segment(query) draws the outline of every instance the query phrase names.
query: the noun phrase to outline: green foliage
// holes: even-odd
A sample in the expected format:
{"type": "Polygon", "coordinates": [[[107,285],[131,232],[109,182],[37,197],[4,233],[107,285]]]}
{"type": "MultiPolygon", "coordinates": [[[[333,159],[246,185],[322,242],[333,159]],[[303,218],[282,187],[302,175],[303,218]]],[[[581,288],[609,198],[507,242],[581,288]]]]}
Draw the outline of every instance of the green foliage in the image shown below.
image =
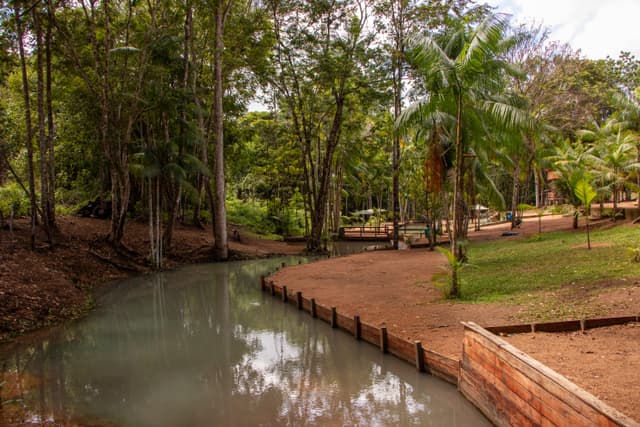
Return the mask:
{"type": "Polygon", "coordinates": [[[259,234],[276,234],[282,236],[295,236],[304,234],[304,212],[298,204],[301,200],[301,196],[297,192],[298,196],[294,196],[288,204],[282,204],[279,199],[268,201],[264,201],[256,199],[252,200],[242,200],[235,198],[227,198],[227,216],[230,223],[242,225],[250,229],[259,234]]]}
{"type": "Polygon", "coordinates": [[[268,217],[273,225],[275,233],[286,237],[291,236],[301,236],[304,232],[304,213],[302,196],[297,190],[294,196],[290,199],[289,203],[285,203],[278,198],[276,198],[267,202],[268,210],[268,217]]]}
{"type": "Polygon", "coordinates": [[[640,87],[640,61],[634,55],[627,51],[621,51],[617,60],[607,56],[606,63],[610,75],[617,85],[621,87],[628,93],[633,92],[636,88],[640,87]]]}
{"type": "Polygon", "coordinates": [[[390,221],[390,213],[379,209],[374,209],[374,213],[368,219],[365,225],[375,227],[379,227],[385,222],[390,221]]]}
{"type": "Polygon", "coordinates": [[[537,208],[536,207],[532,205],[525,203],[521,203],[517,205],[517,209],[521,211],[533,210],[537,208]]]}
{"type": "Polygon", "coordinates": [[[629,247],[627,248],[631,255],[631,258],[632,262],[636,263],[640,263],[640,247],[636,247],[629,247]]]}
{"type": "Polygon", "coordinates": [[[245,226],[255,231],[260,231],[266,233],[272,233],[276,230],[273,224],[269,219],[269,215],[266,203],[258,201],[244,201],[235,198],[231,198],[227,200],[227,216],[229,223],[237,224],[245,226]]]}
{"type": "MultiPolygon", "coordinates": [[[[328,203],[336,206],[332,219],[342,214],[342,224],[361,222],[344,215],[368,205],[389,209],[392,183],[390,142],[396,134],[391,110],[392,62],[411,59],[414,70],[404,73],[405,84],[425,98],[406,112],[407,132],[401,142],[400,188],[402,204],[434,221],[450,210],[455,183],[450,172],[457,166],[458,178],[470,179],[457,189],[492,207],[502,206],[511,186],[511,168],[529,163],[555,169],[561,176],[557,188],[572,197],[571,184],[586,178],[603,197],[628,188],[639,173],[636,158],[637,135],[624,129],[639,130],[638,99],[632,92],[638,81],[638,60],[627,52],[608,62],[586,60],[560,44],[534,50],[519,62],[522,70],[509,63],[516,42],[501,15],[491,16],[487,7],[468,0],[442,2],[390,1],[370,2],[358,17],[353,2],[231,1],[224,34],[223,64],[225,169],[231,220],[271,234],[302,235],[306,207],[312,230],[331,221],[320,221],[328,203]],[[543,166],[542,151],[523,149],[523,130],[532,145],[542,146],[544,127],[530,128],[532,115],[560,131],[567,141],[547,141],[557,156],[543,166]],[[620,120],[617,133],[575,141],[574,131],[594,119],[603,123],[612,113],[620,120]],[[264,93],[274,93],[274,113],[244,113],[261,84],[272,86],[264,93]],[[625,88],[626,103],[612,104],[608,95],[617,85],[625,88]],[[361,21],[373,8],[379,15],[378,27],[361,21]],[[438,169],[438,184],[425,191],[433,169],[438,169]],[[526,87],[516,96],[510,92],[518,85],[526,87]],[[323,191],[330,193],[316,202],[313,196],[323,191]]],[[[122,194],[140,211],[149,210],[146,184],[150,178],[159,180],[161,217],[165,218],[180,193],[184,209],[196,211],[203,199],[201,176],[210,176],[214,143],[211,133],[214,83],[212,31],[215,27],[212,2],[132,2],[83,10],[77,2],[56,5],[52,86],[55,139],[56,202],[60,213],[130,182],[132,187],[122,194]]],[[[0,26],[0,149],[26,184],[24,100],[15,49],[15,24],[10,12],[0,26]]],[[[25,41],[35,129],[36,79],[33,22],[27,12],[25,41]]],[[[21,189],[10,183],[0,189],[0,208],[5,213],[15,199],[23,216],[29,207],[21,189]]],[[[389,218],[387,213],[368,219],[373,226],[389,218]]],[[[521,182],[533,182],[522,167],[521,182]]],[[[11,179],[2,166],[0,183],[11,179]]]]}
{"type": "Polygon", "coordinates": [[[568,215],[572,213],[574,209],[573,206],[566,204],[563,204],[559,205],[555,205],[551,207],[551,213],[554,215],[568,215]]]}
{"type": "Polygon", "coordinates": [[[589,183],[585,180],[581,180],[576,183],[573,189],[575,197],[580,201],[584,209],[585,215],[589,215],[590,207],[593,200],[597,197],[597,193],[589,183]]]}
{"type": "Polygon", "coordinates": [[[7,218],[13,209],[15,217],[28,215],[29,204],[29,200],[24,191],[17,183],[10,183],[0,188],[0,209],[7,218]]]}

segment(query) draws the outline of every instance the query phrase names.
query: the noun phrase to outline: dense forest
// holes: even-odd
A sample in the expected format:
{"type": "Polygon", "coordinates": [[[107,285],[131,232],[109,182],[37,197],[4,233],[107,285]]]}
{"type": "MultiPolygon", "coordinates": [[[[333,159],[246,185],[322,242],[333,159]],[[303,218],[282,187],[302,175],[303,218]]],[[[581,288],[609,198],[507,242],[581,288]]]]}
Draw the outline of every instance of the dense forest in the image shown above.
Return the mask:
{"type": "Polygon", "coordinates": [[[525,206],[539,207],[559,200],[578,207],[587,195],[615,203],[640,187],[640,62],[628,52],[603,60],[588,60],[562,42],[552,41],[542,25],[515,26],[497,10],[470,0],[126,0],[15,0],[0,2],[0,225],[7,227],[16,216],[31,217],[32,246],[36,245],[36,229],[45,230],[45,245],[55,245],[56,216],[81,211],[110,219],[109,241],[118,248],[132,218],[144,218],[149,223],[151,263],[159,268],[177,223],[212,224],[215,258],[228,259],[229,223],[243,223],[265,233],[305,237],[309,251],[316,251],[344,225],[363,222],[355,211],[372,210],[379,220],[394,222],[397,245],[397,224],[414,218],[428,222],[433,233],[442,220],[449,224],[452,252],[457,260],[465,259],[465,240],[472,209],[477,204],[514,212],[525,206]]]}

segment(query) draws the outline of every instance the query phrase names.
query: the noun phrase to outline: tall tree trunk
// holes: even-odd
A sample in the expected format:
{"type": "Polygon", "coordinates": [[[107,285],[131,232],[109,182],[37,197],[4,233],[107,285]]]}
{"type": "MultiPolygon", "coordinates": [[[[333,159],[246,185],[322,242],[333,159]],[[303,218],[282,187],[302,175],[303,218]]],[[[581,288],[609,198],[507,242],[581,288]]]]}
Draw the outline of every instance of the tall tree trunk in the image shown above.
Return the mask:
{"type": "Polygon", "coordinates": [[[55,211],[56,201],[55,192],[56,188],[55,171],[55,127],[53,110],[52,83],[52,55],[51,51],[52,45],[52,29],[55,11],[51,0],[48,0],[47,5],[48,16],[45,40],[46,50],[46,99],[47,121],[47,148],[49,156],[47,176],[48,181],[49,199],[48,208],[50,210],[47,215],[51,227],[56,227],[56,218],[55,211]]]}
{"type": "Polygon", "coordinates": [[[330,132],[327,139],[326,147],[319,170],[317,191],[311,211],[311,232],[310,237],[307,243],[307,249],[311,252],[319,252],[322,248],[322,235],[324,227],[327,201],[329,186],[333,168],[332,167],[335,150],[339,142],[343,117],[344,105],[343,87],[335,90],[336,109],[334,115],[330,132]]]}
{"type": "Polygon", "coordinates": [[[29,88],[24,47],[24,31],[22,23],[21,10],[17,0],[14,4],[14,10],[18,35],[18,42],[24,102],[25,114],[26,138],[25,144],[27,151],[27,168],[29,187],[29,193],[31,217],[30,243],[32,249],[35,249],[35,240],[37,216],[37,207],[35,185],[33,154],[33,132],[31,114],[29,88]]]}
{"type": "MultiPolygon", "coordinates": [[[[617,213],[618,199],[620,191],[621,190],[619,185],[617,183],[615,186],[614,184],[613,197],[613,207],[612,220],[615,222],[617,219],[617,213]]],[[[614,170],[614,173],[616,177],[617,175],[617,171],[614,170]]]]}
{"type": "MultiPolygon", "coordinates": [[[[394,35],[393,70],[394,113],[394,120],[397,121],[402,111],[402,90],[403,68],[404,44],[404,9],[403,0],[394,0],[391,6],[394,35]]],[[[399,222],[400,211],[399,190],[400,150],[400,137],[398,133],[394,131],[392,155],[392,163],[393,185],[392,193],[393,225],[393,248],[398,250],[399,222]]]]}
{"type": "MultiPolygon", "coordinates": [[[[463,228],[464,216],[464,202],[463,198],[464,184],[464,169],[463,165],[464,157],[464,147],[462,135],[462,92],[459,90],[457,102],[456,144],[456,158],[454,168],[453,215],[453,230],[451,234],[451,251],[454,256],[456,261],[462,262],[465,256],[462,241],[465,235],[463,228]]],[[[454,268],[451,277],[450,297],[454,298],[458,296],[459,290],[458,278],[454,268]]]]}
{"type": "MultiPolygon", "coordinates": [[[[104,39],[100,47],[96,32],[95,22],[91,21],[94,52],[94,65],[101,78],[100,90],[101,112],[100,130],[103,147],[109,162],[112,210],[109,239],[116,247],[120,246],[124,233],[130,188],[128,165],[127,141],[122,142],[121,130],[113,126],[120,122],[112,117],[111,104],[112,99],[111,94],[112,89],[111,82],[111,69],[108,57],[101,60],[99,52],[101,48],[107,53],[111,50],[110,1],[104,0],[102,4],[104,15],[104,39]]],[[[128,135],[132,125],[130,117],[127,131],[128,135]]],[[[121,114],[121,108],[118,108],[117,115],[121,114]]]]}
{"type": "MultiPolygon", "coordinates": [[[[190,90],[197,108],[198,128],[201,132],[200,136],[204,138],[204,132],[202,114],[200,110],[200,103],[196,94],[197,84],[197,74],[195,69],[196,59],[195,49],[193,47],[194,40],[193,37],[193,7],[191,1],[186,2],[184,37],[185,41],[184,52],[184,66],[185,70],[184,77],[185,79],[184,84],[186,90],[190,90]]],[[[204,186],[204,180],[201,174],[197,172],[196,185],[196,189],[197,199],[193,207],[193,215],[192,220],[193,224],[202,229],[203,227],[201,220],[202,194],[204,186]]],[[[198,143],[194,148],[194,156],[198,157],[200,154],[198,150],[202,150],[198,143]]],[[[201,143],[206,144],[202,138],[201,143]]]]}
{"type": "Polygon", "coordinates": [[[223,62],[222,54],[224,49],[224,28],[226,19],[231,3],[223,0],[218,0],[215,15],[216,24],[215,33],[214,68],[214,77],[215,81],[213,114],[215,143],[214,162],[215,192],[214,205],[215,218],[214,227],[214,255],[216,259],[223,260],[228,259],[228,244],[226,210],[226,188],[224,162],[223,105],[223,76],[222,72],[223,62]]]}
{"type": "MultiPolygon", "coordinates": [[[[168,211],[168,220],[163,235],[163,247],[168,250],[171,247],[173,235],[178,216],[182,194],[182,187],[180,182],[176,176],[169,176],[166,184],[168,211]]],[[[165,144],[170,144],[170,138],[169,119],[164,112],[162,116],[164,131],[165,144]]],[[[182,159],[183,151],[183,147],[181,143],[178,155],[182,159]]],[[[183,118],[187,118],[183,114],[183,118]]]]}
{"type": "Polygon", "coordinates": [[[343,174],[343,167],[341,163],[337,168],[336,173],[336,177],[335,186],[333,217],[334,226],[334,230],[333,230],[336,235],[339,234],[340,228],[341,217],[342,195],[342,189],[344,177],[343,174]]]}
{"type": "Polygon", "coordinates": [[[44,68],[43,57],[44,44],[40,11],[39,7],[32,7],[32,14],[34,26],[36,34],[36,63],[37,85],[37,112],[38,134],[38,141],[40,160],[41,207],[42,215],[41,222],[46,234],[49,245],[53,244],[52,237],[51,222],[49,217],[50,209],[49,205],[50,199],[49,197],[48,178],[49,173],[47,147],[48,143],[46,135],[45,112],[44,102],[45,102],[44,68]]]}
{"type": "Polygon", "coordinates": [[[511,228],[512,229],[516,227],[517,220],[516,216],[517,208],[520,196],[520,158],[514,159],[515,169],[513,173],[512,193],[511,210],[512,213],[511,228]]]}
{"type": "Polygon", "coordinates": [[[539,170],[536,166],[533,170],[534,175],[535,197],[535,204],[536,208],[541,208],[542,206],[542,193],[543,195],[542,188],[542,182],[540,172],[539,170]]]}
{"type": "MultiPolygon", "coordinates": [[[[637,207],[640,208],[640,173],[636,172],[636,182],[638,189],[636,204],[637,207]]],[[[639,143],[636,147],[638,153],[637,158],[637,162],[640,163],[640,145],[639,143]]],[[[601,213],[602,215],[602,211],[601,209],[601,213]]]]}
{"type": "MultiPolygon", "coordinates": [[[[178,217],[182,195],[182,186],[179,181],[174,180],[173,184],[168,187],[174,191],[170,191],[168,200],[170,204],[168,221],[164,236],[164,246],[168,249],[171,247],[173,234],[178,217]]],[[[183,48],[183,76],[182,87],[185,93],[188,91],[190,83],[190,53],[192,30],[192,9],[190,1],[187,1],[185,5],[184,41],[183,48]]],[[[185,134],[185,124],[188,119],[185,107],[183,106],[181,113],[181,119],[180,130],[181,134],[185,134]]],[[[168,120],[165,117],[165,137],[168,143],[169,137],[168,120]]],[[[184,152],[184,144],[180,142],[178,158],[182,159],[184,152]]]]}

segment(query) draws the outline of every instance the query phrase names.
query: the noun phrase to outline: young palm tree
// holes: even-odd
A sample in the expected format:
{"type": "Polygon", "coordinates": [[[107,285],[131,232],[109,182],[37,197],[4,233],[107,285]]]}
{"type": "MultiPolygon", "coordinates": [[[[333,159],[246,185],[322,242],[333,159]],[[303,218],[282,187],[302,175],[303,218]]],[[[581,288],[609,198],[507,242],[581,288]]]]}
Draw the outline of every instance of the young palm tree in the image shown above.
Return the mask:
{"type": "MultiPolygon", "coordinates": [[[[464,196],[465,156],[473,145],[484,141],[479,136],[486,133],[486,123],[490,120],[505,126],[512,126],[525,120],[523,113],[498,96],[504,92],[504,78],[506,73],[516,74],[516,70],[502,58],[502,53],[513,46],[513,42],[504,35],[508,24],[499,15],[489,15],[473,28],[463,18],[454,27],[454,31],[439,38],[428,36],[417,37],[413,40],[410,62],[424,80],[425,98],[409,108],[400,116],[398,124],[402,129],[439,126],[448,139],[454,152],[453,169],[453,229],[451,235],[451,251],[459,262],[466,259],[464,244],[467,234],[465,218],[468,214],[464,196]]],[[[453,270],[450,297],[456,297],[459,291],[457,274],[453,270]]]]}

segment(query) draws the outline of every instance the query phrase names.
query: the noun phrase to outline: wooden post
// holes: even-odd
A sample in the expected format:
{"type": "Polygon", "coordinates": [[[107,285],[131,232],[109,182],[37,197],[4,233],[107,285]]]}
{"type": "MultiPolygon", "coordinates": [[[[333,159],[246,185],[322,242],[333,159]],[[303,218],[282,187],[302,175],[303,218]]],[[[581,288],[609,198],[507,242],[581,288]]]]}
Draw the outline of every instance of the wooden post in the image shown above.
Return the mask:
{"type": "Polygon", "coordinates": [[[356,340],[360,340],[361,338],[361,326],[360,317],[359,315],[355,315],[354,318],[354,336],[356,340]]]}
{"type": "Polygon", "coordinates": [[[315,318],[317,317],[317,313],[316,302],[314,298],[311,298],[311,314],[313,318],[315,318]]]}
{"type": "Polygon", "coordinates": [[[416,364],[416,368],[419,372],[423,372],[424,370],[424,364],[422,346],[420,341],[416,341],[415,344],[416,360],[415,358],[416,364]]]}
{"type": "Polygon", "coordinates": [[[380,349],[382,353],[386,353],[388,349],[388,345],[387,330],[386,326],[382,326],[380,329],[380,349]]]}
{"type": "Polygon", "coordinates": [[[266,276],[262,275],[260,277],[261,286],[261,290],[264,291],[265,289],[265,277],[266,276]]]}
{"type": "Polygon", "coordinates": [[[272,280],[270,283],[270,292],[271,296],[275,296],[274,282],[272,280]]]}
{"type": "Polygon", "coordinates": [[[296,294],[296,301],[298,310],[302,310],[302,293],[301,291],[297,291],[296,294]]]}
{"type": "Polygon", "coordinates": [[[286,267],[286,263],[284,262],[282,262],[281,266],[282,268],[286,267]]]}
{"type": "Polygon", "coordinates": [[[330,324],[332,328],[336,328],[337,326],[337,314],[336,307],[331,307],[331,319],[330,324]]]}
{"type": "Polygon", "coordinates": [[[286,286],[283,285],[282,287],[282,291],[281,298],[282,296],[282,301],[286,303],[287,301],[287,290],[286,286]]]}

